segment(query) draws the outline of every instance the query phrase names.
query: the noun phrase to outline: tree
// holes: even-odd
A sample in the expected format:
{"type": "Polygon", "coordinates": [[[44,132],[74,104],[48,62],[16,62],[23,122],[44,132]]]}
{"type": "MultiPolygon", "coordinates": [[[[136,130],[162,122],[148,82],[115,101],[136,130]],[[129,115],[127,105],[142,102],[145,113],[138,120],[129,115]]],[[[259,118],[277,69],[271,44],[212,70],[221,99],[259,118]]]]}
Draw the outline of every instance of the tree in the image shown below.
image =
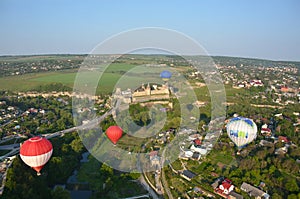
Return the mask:
{"type": "Polygon", "coordinates": [[[56,121],[57,125],[57,127],[59,130],[63,130],[67,128],[66,127],[65,122],[63,118],[61,118],[56,121]]]}
{"type": "Polygon", "coordinates": [[[289,194],[287,198],[290,199],[297,199],[298,198],[296,194],[290,194],[290,196],[289,194]]]}
{"type": "Polygon", "coordinates": [[[298,192],[299,190],[299,188],[295,178],[292,178],[288,177],[286,181],[285,186],[286,190],[290,191],[291,192],[298,192]]]}
{"type": "Polygon", "coordinates": [[[275,166],[273,165],[272,164],[269,168],[269,173],[272,174],[277,170],[275,166]]]}
{"type": "Polygon", "coordinates": [[[84,147],[81,140],[79,139],[81,138],[77,138],[73,140],[70,145],[71,145],[71,147],[75,152],[80,153],[83,151],[84,147]]]}
{"type": "Polygon", "coordinates": [[[71,197],[69,191],[65,190],[61,187],[56,187],[55,189],[51,191],[51,197],[57,199],[71,199],[71,197]]]}
{"type": "Polygon", "coordinates": [[[111,176],[113,176],[113,169],[109,166],[107,164],[103,163],[100,169],[100,172],[107,178],[111,176]]]}
{"type": "Polygon", "coordinates": [[[9,168],[7,175],[7,181],[5,185],[5,190],[2,196],[2,198],[6,199],[16,199],[21,198],[28,199],[32,198],[33,199],[37,199],[41,198],[50,199],[50,192],[47,186],[46,181],[44,176],[36,176],[36,173],[29,167],[24,164],[21,160],[19,156],[15,158],[13,164],[11,168],[9,168]]]}
{"type": "Polygon", "coordinates": [[[273,199],[282,199],[282,198],[278,193],[274,193],[272,196],[273,199]]]}

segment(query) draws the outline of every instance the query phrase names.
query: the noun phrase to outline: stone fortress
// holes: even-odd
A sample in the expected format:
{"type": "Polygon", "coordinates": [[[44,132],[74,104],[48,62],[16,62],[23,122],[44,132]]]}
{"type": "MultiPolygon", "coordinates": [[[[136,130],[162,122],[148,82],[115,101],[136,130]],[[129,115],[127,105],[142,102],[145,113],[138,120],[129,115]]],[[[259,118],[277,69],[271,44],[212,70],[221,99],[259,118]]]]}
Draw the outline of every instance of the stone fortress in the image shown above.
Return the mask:
{"type": "Polygon", "coordinates": [[[129,89],[123,91],[119,88],[116,88],[116,93],[115,91],[114,98],[120,99],[125,103],[129,104],[134,103],[140,103],[152,101],[157,101],[162,104],[165,104],[169,102],[170,96],[170,91],[167,83],[165,84],[160,85],[156,84],[152,84],[148,83],[149,84],[142,84],[140,87],[133,91],[129,89]],[[165,102],[163,103],[162,103],[161,102],[165,102]]]}

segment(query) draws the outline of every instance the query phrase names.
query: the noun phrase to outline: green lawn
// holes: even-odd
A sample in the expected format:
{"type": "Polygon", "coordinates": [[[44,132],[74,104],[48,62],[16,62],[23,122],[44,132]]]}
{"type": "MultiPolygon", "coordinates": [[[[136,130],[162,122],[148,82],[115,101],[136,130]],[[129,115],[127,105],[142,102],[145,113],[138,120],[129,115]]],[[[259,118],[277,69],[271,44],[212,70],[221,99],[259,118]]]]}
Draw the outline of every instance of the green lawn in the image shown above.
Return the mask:
{"type": "Polygon", "coordinates": [[[227,102],[238,102],[240,99],[236,96],[237,94],[242,95],[243,95],[247,92],[245,88],[237,89],[231,87],[233,86],[229,85],[225,85],[226,94],[227,102]]]}
{"type": "Polygon", "coordinates": [[[127,135],[126,133],[125,136],[124,134],[120,140],[119,140],[117,145],[121,148],[129,150],[132,150],[136,152],[138,151],[135,151],[140,149],[142,144],[146,142],[146,139],[140,138],[135,137],[127,135]]]}
{"type": "Polygon", "coordinates": [[[212,164],[216,164],[220,162],[226,165],[230,165],[233,162],[234,158],[233,156],[225,151],[224,153],[224,151],[220,151],[214,150],[215,151],[211,151],[208,157],[211,161],[212,164]]]}

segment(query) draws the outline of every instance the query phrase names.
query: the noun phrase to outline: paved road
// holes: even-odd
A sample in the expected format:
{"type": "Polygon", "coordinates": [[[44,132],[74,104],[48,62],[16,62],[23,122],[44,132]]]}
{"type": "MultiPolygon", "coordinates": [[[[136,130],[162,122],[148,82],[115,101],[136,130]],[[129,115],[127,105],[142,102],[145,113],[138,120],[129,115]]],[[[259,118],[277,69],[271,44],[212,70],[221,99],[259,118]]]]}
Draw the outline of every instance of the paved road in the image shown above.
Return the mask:
{"type": "MultiPolygon", "coordinates": [[[[89,129],[94,127],[97,125],[104,119],[109,115],[113,113],[113,111],[119,108],[121,101],[119,100],[117,100],[115,106],[115,107],[108,111],[100,117],[96,118],[85,124],[67,129],[53,133],[49,134],[42,135],[48,139],[50,139],[54,137],[61,136],[66,133],[75,132],[73,131],[80,130],[89,129]]],[[[12,150],[12,151],[0,157],[0,161],[11,155],[16,153],[19,152],[20,144],[12,144],[8,145],[4,145],[0,146],[0,150],[12,150]]]]}
{"type": "Polygon", "coordinates": [[[153,199],[159,199],[159,198],[156,193],[149,185],[146,181],[143,175],[144,175],[143,173],[143,169],[142,169],[139,155],[138,154],[137,161],[137,169],[141,174],[140,178],[139,179],[140,183],[141,183],[145,190],[147,190],[149,194],[150,194],[153,199]]]}
{"type": "Polygon", "coordinates": [[[18,143],[16,144],[4,145],[0,146],[0,150],[12,150],[20,147],[20,144],[18,143]]]}
{"type": "Polygon", "coordinates": [[[0,144],[11,140],[16,138],[20,136],[18,135],[15,135],[11,136],[7,137],[9,138],[5,138],[0,141],[0,144]]]}
{"type": "Polygon", "coordinates": [[[150,187],[144,178],[142,174],[140,178],[139,177],[140,182],[144,188],[146,190],[147,190],[153,199],[160,199],[157,195],[155,191],[150,187]]]}
{"type": "Polygon", "coordinates": [[[173,199],[173,197],[171,191],[170,191],[168,183],[166,179],[164,169],[163,171],[164,164],[166,160],[165,161],[165,156],[166,148],[165,148],[162,154],[161,164],[162,166],[161,175],[162,179],[161,183],[162,181],[162,185],[164,189],[167,194],[169,199],[173,199]]]}
{"type": "Polygon", "coordinates": [[[140,196],[136,196],[125,198],[122,199],[132,199],[145,198],[149,198],[149,195],[138,195],[140,196]]]}

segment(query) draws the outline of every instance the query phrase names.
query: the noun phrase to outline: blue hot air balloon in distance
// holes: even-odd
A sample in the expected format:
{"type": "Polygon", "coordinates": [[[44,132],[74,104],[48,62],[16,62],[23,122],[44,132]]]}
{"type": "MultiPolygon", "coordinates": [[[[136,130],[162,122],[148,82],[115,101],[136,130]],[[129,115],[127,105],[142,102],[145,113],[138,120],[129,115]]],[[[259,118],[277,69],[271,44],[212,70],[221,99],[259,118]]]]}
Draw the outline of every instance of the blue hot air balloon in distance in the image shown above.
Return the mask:
{"type": "Polygon", "coordinates": [[[252,119],[241,117],[234,117],[236,118],[232,118],[226,126],[227,130],[227,133],[230,139],[235,143],[239,150],[255,139],[257,135],[257,126],[252,119]]]}
{"type": "Polygon", "coordinates": [[[170,71],[164,70],[166,71],[162,71],[160,75],[160,77],[164,80],[162,81],[167,81],[171,78],[172,74],[170,71]]]}

